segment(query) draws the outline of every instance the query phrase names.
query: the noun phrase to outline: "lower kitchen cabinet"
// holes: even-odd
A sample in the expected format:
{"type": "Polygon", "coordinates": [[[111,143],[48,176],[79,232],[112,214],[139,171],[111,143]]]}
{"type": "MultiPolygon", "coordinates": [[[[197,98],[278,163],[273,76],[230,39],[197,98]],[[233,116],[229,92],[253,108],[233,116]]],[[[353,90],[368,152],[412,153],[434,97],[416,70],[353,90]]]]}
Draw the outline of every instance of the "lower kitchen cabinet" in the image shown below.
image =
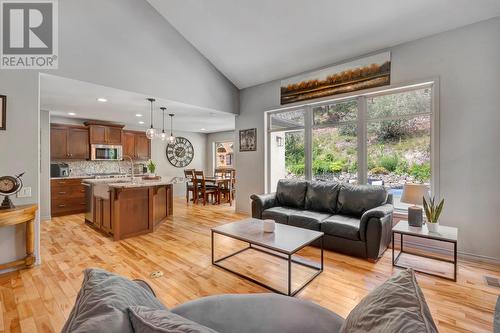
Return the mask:
{"type": "Polygon", "coordinates": [[[84,213],[86,209],[85,194],[85,187],[82,183],[82,179],[51,179],[51,216],[55,217],[73,214],[84,213]]]}
{"type": "Polygon", "coordinates": [[[94,220],[93,225],[97,228],[108,234],[112,234],[113,231],[111,219],[111,201],[96,197],[94,197],[95,202],[94,203],[94,220]]]}

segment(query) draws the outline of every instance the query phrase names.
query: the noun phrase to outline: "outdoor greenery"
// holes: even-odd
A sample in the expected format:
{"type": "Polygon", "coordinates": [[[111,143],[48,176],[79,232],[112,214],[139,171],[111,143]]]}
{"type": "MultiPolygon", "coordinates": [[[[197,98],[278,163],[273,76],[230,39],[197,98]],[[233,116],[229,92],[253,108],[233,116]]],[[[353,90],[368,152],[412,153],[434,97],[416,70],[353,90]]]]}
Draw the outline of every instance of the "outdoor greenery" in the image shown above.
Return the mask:
{"type": "MultiPolygon", "coordinates": [[[[431,174],[430,159],[430,116],[424,113],[429,112],[430,102],[430,89],[423,89],[414,91],[370,98],[368,102],[368,118],[374,121],[368,120],[367,130],[368,150],[368,163],[369,177],[381,178],[395,186],[402,184],[410,177],[412,181],[429,182],[431,174]]],[[[332,105],[318,107],[313,110],[315,125],[320,127],[313,129],[313,163],[312,167],[313,175],[323,178],[334,178],[340,174],[347,174],[349,179],[356,178],[357,168],[357,130],[356,126],[357,108],[356,100],[332,105]]],[[[298,132],[287,132],[285,138],[285,164],[288,172],[293,176],[304,176],[304,142],[303,131],[298,132]]]]}

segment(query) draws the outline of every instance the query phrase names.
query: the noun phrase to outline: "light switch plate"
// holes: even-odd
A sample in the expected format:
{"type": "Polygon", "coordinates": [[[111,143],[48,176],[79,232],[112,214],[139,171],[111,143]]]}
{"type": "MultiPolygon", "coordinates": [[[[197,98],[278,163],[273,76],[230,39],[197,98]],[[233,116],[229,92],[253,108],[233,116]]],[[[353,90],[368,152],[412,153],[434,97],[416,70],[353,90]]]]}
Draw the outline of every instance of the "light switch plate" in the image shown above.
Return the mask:
{"type": "Polygon", "coordinates": [[[24,187],[17,193],[17,197],[19,198],[30,197],[32,196],[31,191],[31,187],[24,187]]]}

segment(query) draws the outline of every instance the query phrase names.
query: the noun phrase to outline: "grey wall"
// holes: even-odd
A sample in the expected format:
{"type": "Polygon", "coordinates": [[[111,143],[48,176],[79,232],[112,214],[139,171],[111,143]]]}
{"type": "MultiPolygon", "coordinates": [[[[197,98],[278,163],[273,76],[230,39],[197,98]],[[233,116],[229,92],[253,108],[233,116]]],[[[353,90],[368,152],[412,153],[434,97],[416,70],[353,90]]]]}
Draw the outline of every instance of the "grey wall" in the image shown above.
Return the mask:
{"type": "MultiPolygon", "coordinates": [[[[238,89],[230,82],[145,1],[133,0],[85,0],[59,0],[59,69],[47,73],[186,103],[232,113],[238,113],[238,89]]],[[[33,70],[0,70],[0,94],[8,95],[7,131],[0,131],[0,175],[27,171],[24,179],[27,186],[31,186],[33,197],[15,200],[15,204],[39,202],[39,83],[38,72],[33,70]]],[[[24,230],[20,227],[0,229],[0,262],[22,257],[24,253],[24,230]]],[[[35,241],[39,241],[38,230],[35,241]]]]}
{"type": "MultiPolygon", "coordinates": [[[[153,140],[152,143],[151,159],[157,164],[157,174],[160,176],[179,176],[184,177],[184,168],[177,168],[171,165],[166,156],[166,149],[167,143],[157,140],[153,140]]],[[[206,154],[207,134],[176,131],[173,135],[187,138],[192,143],[194,150],[194,154],[193,161],[185,168],[192,168],[205,171],[207,154],[206,154]]],[[[185,196],[185,184],[176,184],[174,187],[174,196],[185,196]]]]}
{"type": "Polygon", "coordinates": [[[51,207],[50,200],[51,202],[50,185],[50,112],[42,110],[40,113],[40,214],[42,221],[45,219],[50,218],[51,214],[51,207]]]}
{"type": "Polygon", "coordinates": [[[131,0],[65,0],[59,2],[59,17],[60,45],[59,70],[49,73],[125,90],[232,113],[238,113],[238,89],[229,81],[203,56],[172,27],[147,1],[131,0]]]}
{"type": "MultiPolygon", "coordinates": [[[[500,251],[498,214],[500,181],[497,168],[500,163],[500,157],[495,148],[500,139],[500,44],[497,39],[500,28],[500,17],[398,46],[392,48],[392,83],[396,84],[435,77],[440,78],[440,191],[446,202],[441,224],[459,227],[459,250],[463,253],[500,259],[500,251]]],[[[236,152],[238,185],[238,193],[236,205],[238,211],[250,212],[249,196],[253,193],[262,193],[264,189],[264,110],[279,106],[279,80],[246,89],[240,92],[240,114],[236,119],[236,129],[258,127],[258,152],[236,152]]]]}
{"type": "MultiPolygon", "coordinates": [[[[39,198],[38,183],[39,161],[38,157],[39,147],[39,131],[38,74],[30,71],[0,70],[0,94],[7,95],[7,108],[6,131],[0,131],[0,175],[12,175],[25,172],[23,179],[24,187],[32,187],[32,198],[12,198],[13,203],[17,205],[37,203],[39,198]]],[[[5,227],[0,229],[0,262],[6,262],[24,257],[25,253],[25,225],[21,225],[14,227],[5,227]]],[[[36,254],[39,254],[38,237],[36,237],[36,254]]],[[[39,229],[39,218],[35,225],[37,232],[39,229]]]]}
{"type": "MultiPolygon", "coordinates": [[[[215,143],[218,142],[231,141],[235,142],[235,131],[226,131],[222,132],[211,133],[207,135],[206,154],[207,154],[206,163],[206,169],[209,174],[213,173],[215,166],[215,143]]],[[[233,161],[233,164],[236,165],[235,161],[233,161]]],[[[234,147],[236,148],[236,144],[234,147]]]]}

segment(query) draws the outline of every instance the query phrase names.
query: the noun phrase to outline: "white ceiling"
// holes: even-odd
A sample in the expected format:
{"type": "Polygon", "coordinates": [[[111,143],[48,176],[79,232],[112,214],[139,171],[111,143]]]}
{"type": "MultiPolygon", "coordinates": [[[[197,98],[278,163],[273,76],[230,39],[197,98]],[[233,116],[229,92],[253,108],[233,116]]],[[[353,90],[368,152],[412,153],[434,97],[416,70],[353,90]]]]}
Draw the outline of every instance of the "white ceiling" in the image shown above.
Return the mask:
{"type": "Polygon", "coordinates": [[[445,31],[500,15],[500,0],[285,0],[148,0],[172,25],[240,89],[261,83],[283,78],[402,43],[445,31]]]}
{"type": "MultiPolygon", "coordinates": [[[[41,91],[40,95],[41,109],[50,111],[51,115],[77,119],[111,121],[124,124],[131,128],[148,128],[150,124],[150,104],[145,98],[154,97],[70,79],[44,74],[41,77],[41,91]],[[107,102],[103,103],[96,101],[99,97],[107,98],[107,102]],[[141,114],[144,116],[139,118],[135,114],[141,114]],[[77,115],[71,116],[67,113],[74,113],[77,115]],[[143,120],[143,125],[138,123],[143,120]]],[[[167,107],[165,118],[165,124],[166,130],[170,128],[168,113],[174,113],[174,135],[176,130],[192,132],[208,133],[231,130],[235,129],[235,117],[231,114],[166,100],[157,99],[154,105],[154,127],[162,129],[162,116],[159,107],[163,106],[167,107]]]]}

